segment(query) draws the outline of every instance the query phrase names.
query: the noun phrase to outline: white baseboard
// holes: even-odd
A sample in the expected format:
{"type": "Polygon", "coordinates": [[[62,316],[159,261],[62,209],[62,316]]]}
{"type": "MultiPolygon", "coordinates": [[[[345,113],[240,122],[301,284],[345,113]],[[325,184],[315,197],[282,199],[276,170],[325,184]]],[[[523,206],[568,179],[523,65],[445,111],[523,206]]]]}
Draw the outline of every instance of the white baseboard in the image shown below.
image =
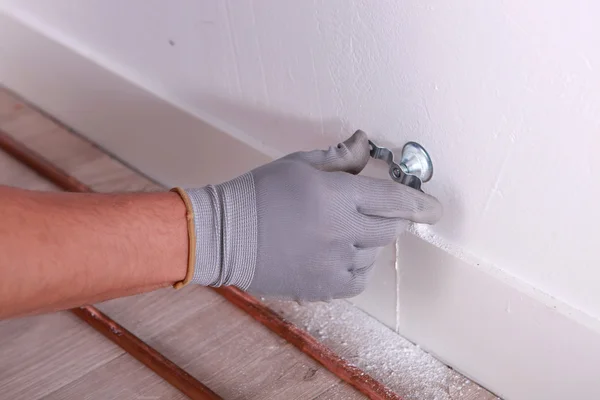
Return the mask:
{"type": "Polygon", "coordinates": [[[600,332],[597,321],[542,293],[536,293],[532,288],[497,271],[490,270],[481,263],[466,261],[414,235],[408,235],[401,241],[399,250],[404,257],[405,265],[400,283],[400,330],[403,335],[433,353],[441,360],[496,393],[508,399],[591,399],[600,398],[598,379],[600,368],[600,332]]]}
{"type": "MultiPolygon", "coordinates": [[[[429,351],[445,362],[496,393],[511,399],[549,399],[600,398],[600,386],[596,381],[600,365],[600,330],[598,321],[494,269],[460,257],[415,235],[405,235],[398,244],[403,255],[398,320],[400,333],[429,351]]],[[[51,32],[0,11],[0,82],[138,169],[159,181],[174,185],[184,185],[223,181],[270,160],[272,156],[241,135],[232,133],[226,125],[198,117],[152,93],[110,68],[69,45],[51,32]]]]}

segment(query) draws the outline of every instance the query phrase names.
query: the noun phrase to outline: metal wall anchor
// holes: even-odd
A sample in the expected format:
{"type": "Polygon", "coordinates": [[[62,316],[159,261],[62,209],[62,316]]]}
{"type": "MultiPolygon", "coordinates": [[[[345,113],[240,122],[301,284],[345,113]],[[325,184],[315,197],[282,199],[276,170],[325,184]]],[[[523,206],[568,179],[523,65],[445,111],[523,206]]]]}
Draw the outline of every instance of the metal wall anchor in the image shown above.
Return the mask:
{"type": "Polygon", "coordinates": [[[395,181],[421,191],[421,184],[430,180],[433,173],[433,166],[431,158],[425,149],[419,144],[415,142],[409,142],[404,145],[399,163],[395,161],[393,152],[387,148],[378,146],[369,139],[369,143],[371,147],[370,156],[375,159],[383,160],[388,164],[390,177],[395,181]]]}

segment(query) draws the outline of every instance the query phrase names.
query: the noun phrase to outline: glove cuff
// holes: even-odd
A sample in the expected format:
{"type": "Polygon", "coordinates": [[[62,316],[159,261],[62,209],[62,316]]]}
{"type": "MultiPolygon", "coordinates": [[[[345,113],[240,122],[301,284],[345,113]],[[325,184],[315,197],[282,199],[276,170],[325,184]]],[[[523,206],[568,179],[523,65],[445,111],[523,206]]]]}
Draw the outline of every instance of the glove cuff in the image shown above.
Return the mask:
{"type": "MultiPolygon", "coordinates": [[[[257,238],[258,234],[257,223],[256,198],[253,176],[250,172],[237,178],[219,185],[210,185],[203,188],[184,190],[190,201],[193,213],[195,244],[195,263],[190,282],[206,286],[216,287],[226,285],[233,285],[243,290],[248,288],[254,276],[257,257],[257,238]]],[[[189,280],[187,275],[184,282],[189,280]]],[[[188,268],[188,275],[192,272],[188,268]]]]}

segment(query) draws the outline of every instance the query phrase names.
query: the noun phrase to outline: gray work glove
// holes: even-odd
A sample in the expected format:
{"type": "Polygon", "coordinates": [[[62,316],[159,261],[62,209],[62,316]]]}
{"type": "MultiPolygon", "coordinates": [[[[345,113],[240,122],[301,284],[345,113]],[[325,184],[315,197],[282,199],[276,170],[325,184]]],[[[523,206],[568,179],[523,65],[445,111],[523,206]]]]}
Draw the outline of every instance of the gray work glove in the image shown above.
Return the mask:
{"type": "Polygon", "coordinates": [[[346,141],[325,151],[297,152],[260,167],[226,183],[186,190],[193,207],[197,245],[195,270],[192,282],[209,286],[233,285],[255,294],[289,299],[313,301],[352,297],[364,290],[379,249],[392,242],[406,226],[406,220],[423,223],[434,223],[441,217],[442,207],[435,198],[389,179],[379,179],[357,175],[368,163],[370,147],[365,132],[358,131],[346,141]]]}

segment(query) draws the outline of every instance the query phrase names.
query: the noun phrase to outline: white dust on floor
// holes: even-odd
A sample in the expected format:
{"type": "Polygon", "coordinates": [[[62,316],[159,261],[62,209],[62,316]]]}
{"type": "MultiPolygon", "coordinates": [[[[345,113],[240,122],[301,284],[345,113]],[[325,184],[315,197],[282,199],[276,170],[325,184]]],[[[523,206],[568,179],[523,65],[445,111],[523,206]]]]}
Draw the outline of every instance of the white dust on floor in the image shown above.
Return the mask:
{"type": "Polygon", "coordinates": [[[361,310],[346,301],[339,300],[328,303],[299,304],[294,302],[270,301],[265,302],[287,320],[305,329],[331,349],[378,380],[382,382],[406,400],[446,400],[492,398],[489,393],[442,363],[421,349],[361,310]]]}

